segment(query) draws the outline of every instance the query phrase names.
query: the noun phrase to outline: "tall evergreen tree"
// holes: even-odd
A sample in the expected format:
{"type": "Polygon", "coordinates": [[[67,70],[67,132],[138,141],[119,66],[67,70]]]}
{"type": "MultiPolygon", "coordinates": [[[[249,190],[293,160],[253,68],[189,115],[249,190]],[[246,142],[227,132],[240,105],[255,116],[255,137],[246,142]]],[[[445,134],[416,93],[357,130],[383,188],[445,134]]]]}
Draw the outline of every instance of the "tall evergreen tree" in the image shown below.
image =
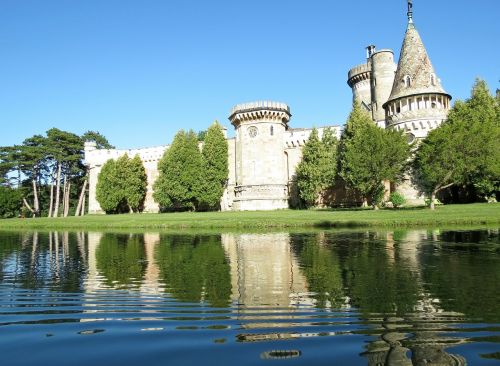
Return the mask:
{"type": "Polygon", "coordinates": [[[175,136],[171,146],[166,151],[164,155],[158,164],[160,174],[154,185],[154,197],[162,209],[173,210],[194,210],[198,205],[198,196],[200,191],[201,183],[202,157],[198,145],[197,135],[192,131],[186,132],[181,130],[175,136]]]}
{"type": "Polygon", "coordinates": [[[124,188],[125,192],[125,198],[129,207],[130,211],[137,212],[142,210],[147,190],[147,175],[142,161],[138,155],[133,158],[128,160],[126,164],[126,171],[127,173],[125,179],[126,183],[124,188]]]}
{"type": "Polygon", "coordinates": [[[405,171],[410,152],[410,148],[402,132],[381,129],[375,125],[366,111],[356,102],[346,124],[340,143],[340,175],[348,185],[360,192],[364,199],[365,204],[369,199],[376,209],[385,192],[383,181],[397,182],[401,179],[405,171]]]}
{"type": "Polygon", "coordinates": [[[229,172],[228,167],[228,145],[221,126],[216,120],[208,129],[204,138],[204,143],[202,151],[202,159],[203,169],[202,169],[200,190],[198,196],[199,208],[203,210],[216,210],[220,209],[220,201],[224,191],[227,181],[229,172]]]}
{"type": "Polygon", "coordinates": [[[114,160],[110,159],[102,167],[100,173],[99,171],[98,180],[96,186],[96,198],[103,210],[107,213],[118,213],[120,208],[123,208],[124,203],[124,199],[122,185],[118,171],[118,162],[114,160]]]}
{"type": "Polygon", "coordinates": [[[300,197],[305,203],[307,207],[311,207],[315,205],[320,197],[320,194],[327,188],[333,185],[336,173],[336,139],[330,129],[325,129],[322,140],[319,139],[318,130],[314,127],[302,151],[303,157],[296,170],[297,185],[300,197]]]}

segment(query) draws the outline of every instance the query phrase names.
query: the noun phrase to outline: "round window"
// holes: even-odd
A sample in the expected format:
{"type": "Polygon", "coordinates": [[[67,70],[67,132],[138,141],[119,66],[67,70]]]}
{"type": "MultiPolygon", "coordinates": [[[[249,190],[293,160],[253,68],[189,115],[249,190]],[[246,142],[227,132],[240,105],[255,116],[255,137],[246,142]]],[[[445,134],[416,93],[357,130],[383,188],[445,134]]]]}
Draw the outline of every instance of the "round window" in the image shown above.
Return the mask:
{"type": "Polygon", "coordinates": [[[256,126],[252,126],[248,128],[248,132],[249,136],[253,138],[257,136],[258,132],[258,130],[256,126]]]}

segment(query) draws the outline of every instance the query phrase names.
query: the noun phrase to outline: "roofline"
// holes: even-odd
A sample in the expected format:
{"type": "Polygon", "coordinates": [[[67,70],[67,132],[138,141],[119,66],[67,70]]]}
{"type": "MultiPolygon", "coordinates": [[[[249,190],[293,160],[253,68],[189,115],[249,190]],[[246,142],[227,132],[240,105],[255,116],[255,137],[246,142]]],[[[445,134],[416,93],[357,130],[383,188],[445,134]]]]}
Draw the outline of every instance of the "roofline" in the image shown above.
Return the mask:
{"type": "Polygon", "coordinates": [[[425,92],[423,93],[418,93],[410,94],[387,100],[382,106],[385,109],[387,105],[390,102],[396,101],[397,100],[414,96],[423,95],[427,95],[438,94],[448,96],[452,101],[453,97],[450,94],[441,92],[425,92]]]}

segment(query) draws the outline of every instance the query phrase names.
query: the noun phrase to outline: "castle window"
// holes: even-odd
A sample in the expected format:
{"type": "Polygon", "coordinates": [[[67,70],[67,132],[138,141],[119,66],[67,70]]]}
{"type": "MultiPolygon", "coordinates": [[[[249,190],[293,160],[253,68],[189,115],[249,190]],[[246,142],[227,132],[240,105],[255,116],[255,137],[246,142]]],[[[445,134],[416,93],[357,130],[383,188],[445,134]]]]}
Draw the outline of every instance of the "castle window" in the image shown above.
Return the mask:
{"type": "Polygon", "coordinates": [[[436,102],[432,102],[431,104],[431,108],[434,109],[438,108],[437,107],[437,103],[436,102]]]}
{"type": "Polygon", "coordinates": [[[407,88],[411,86],[411,77],[409,75],[405,75],[402,81],[402,83],[403,83],[406,88],[407,86],[407,88]]]}
{"type": "Polygon", "coordinates": [[[436,76],[435,74],[431,74],[431,78],[430,76],[431,81],[431,85],[435,86],[436,84],[436,76]]]}
{"type": "Polygon", "coordinates": [[[274,134],[274,128],[272,125],[270,128],[270,135],[273,136],[274,134]]]}

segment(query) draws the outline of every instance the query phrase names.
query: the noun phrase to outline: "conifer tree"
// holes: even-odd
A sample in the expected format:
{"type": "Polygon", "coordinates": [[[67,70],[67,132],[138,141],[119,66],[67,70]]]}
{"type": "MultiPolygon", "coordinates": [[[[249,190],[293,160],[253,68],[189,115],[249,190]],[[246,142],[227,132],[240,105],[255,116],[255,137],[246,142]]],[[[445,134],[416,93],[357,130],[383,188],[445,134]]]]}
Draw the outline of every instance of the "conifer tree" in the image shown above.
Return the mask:
{"type": "Polygon", "coordinates": [[[216,120],[208,129],[204,138],[204,143],[202,153],[202,162],[203,164],[201,184],[198,196],[199,208],[207,210],[216,210],[220,208],[220,200],[223,194],[227,181],[229,172],[228,169],[228,145],[221,126],[216,120]]]}
{"type": "Polygon", "coordinates": [[[303,149],[303,157],[296,170],[297,185],[300,197],[305,203],[307,207],[311,207],[315,205],[321,194],[324,190],[333,185],[336,173],[336,139],[330,129],[325,129],[322,140],[320,140],[317,129],[314,127],[303,149]]]}
{"type": "Polygon", "coordinates": [[[105,212],[109,213],[138,212],[142,210],[147,188],[147,176],[142,161],[137,154],[132,160],[125,154],[115,161],[110,159],[104,164],[98,177],[98,182],[96,188],[96,197],[102,208],[105,212]]]}
{"type": "Polygon", "coordinates": [[[169,149],[167,149],[164,155],[158,164],[160,174],[154,185],[154,198],[160,205],[161,209],[176,210],[194,210],[198,205],[198,197],[201,185],[201,178],[202,160],[200,151],[198,145],[197,135],[192,131],[186,132],[181,129],[176,135],[169,149]]]}
{"type": "Polygon", "coordinates": [[[124,193],[125,198],[131,212],[137,212],[142,210],[147,190],[147,175],[142,161],[138,155],[136,155],[131,159],[127,159],[125,167],[127,173],[125,178],[124,193]]]}
{"type": "Polygon", "coordinates": [[[118,165],[117,161],[110,159],[102,167],[100,173],[99,171],[98,180],[96,186],[96,198],[103,210],[107,213],[116,213],[119,207],[123,204],[122,183],[118,174],[118,165]]]}
{"type": "Polygon", "coordinates": [[[357,190],[363,196],[365,206],[368,199],[376,209],[385,191],[382,181],[390,181],[395,182],[401,179],[405,171],[410,152],[410,148],[402,132],[381,129],[374,124],[367,112],[361,109],[360,105],[356,102],[346,124],[340,143],[340,174],[348,186],[357,190]]]}

